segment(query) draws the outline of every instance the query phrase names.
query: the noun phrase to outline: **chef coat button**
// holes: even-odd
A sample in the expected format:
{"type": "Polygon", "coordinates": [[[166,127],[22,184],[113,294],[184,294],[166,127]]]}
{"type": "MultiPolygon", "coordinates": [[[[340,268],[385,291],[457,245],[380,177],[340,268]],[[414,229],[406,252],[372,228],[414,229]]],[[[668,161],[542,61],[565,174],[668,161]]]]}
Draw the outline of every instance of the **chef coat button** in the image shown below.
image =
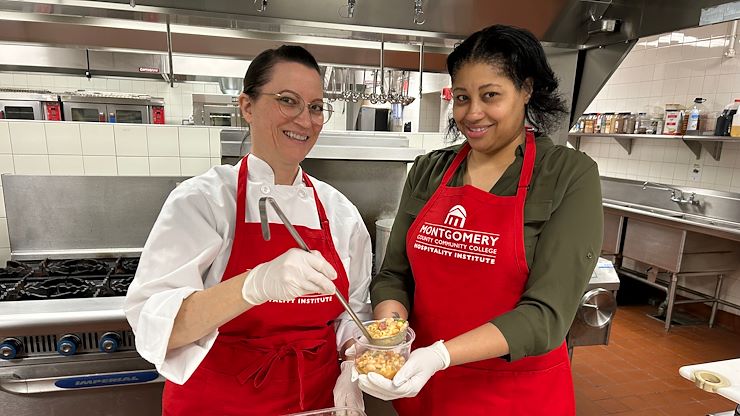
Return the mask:
{"type": "Polygon", "coordinates": [[[270,192],[270,187],[266,185],[262,185],[260,188],[260,191],[264,194],[269,194],[270,192]]]}
{"type": "Polygon", "coordinates": [[[306,192],[303,190],[299,190],[298,192],[298,196],[303,199],[305,199],[307,196],[306,192]]]}
{"type": "Polygon", "coordinates": [[[586,256],[588,259],[592,259],[593,258],[593,254],[590,252],[589,253],[588,252],[586,256]]]}

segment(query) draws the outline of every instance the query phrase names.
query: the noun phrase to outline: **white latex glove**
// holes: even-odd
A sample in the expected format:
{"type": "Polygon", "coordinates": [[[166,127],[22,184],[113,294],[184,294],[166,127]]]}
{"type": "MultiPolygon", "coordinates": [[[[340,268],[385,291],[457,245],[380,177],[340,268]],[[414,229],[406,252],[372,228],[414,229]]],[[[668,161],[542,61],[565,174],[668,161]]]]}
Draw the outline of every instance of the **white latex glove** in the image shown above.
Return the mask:
{"type": "Polygon", "coordinates": [[[333,392],[335,406],[340,407],[347,407],[364,410],[365,410],[362,392],[359,387],[356,380],[353,379],[352,374],[354,367],[354,361],[344,361],[341,365],[341,372],[336,382],[333,392]]]}
{"type": "Polygon", "coordinates": [[[407,361],[393,378],[393,380],[389,380],[379,374],[371,372],[366,375],[359,375],[355,372],[354,376],[358,378],[358,383],[361,390],[383,400],[393,400],[401,398],[416,396],[422,388],[436,372],[448,368],[450,363],[450,355],[441,339],[430,346],[414,350],[407,361]]]}
{"type": "Polygon", "coordinates": [[[289,301],[301,296],[316,293],[333,294],[336,289],[332,281],[337,277],[336,272],[318,251],[307,252],[297,248],[292,248],[273,260],[260,264],[250,271],[247,276],[242,288],[242,295],[245,301],[253,305],[259,305],[270,300],[283,301],[289,301]]]}

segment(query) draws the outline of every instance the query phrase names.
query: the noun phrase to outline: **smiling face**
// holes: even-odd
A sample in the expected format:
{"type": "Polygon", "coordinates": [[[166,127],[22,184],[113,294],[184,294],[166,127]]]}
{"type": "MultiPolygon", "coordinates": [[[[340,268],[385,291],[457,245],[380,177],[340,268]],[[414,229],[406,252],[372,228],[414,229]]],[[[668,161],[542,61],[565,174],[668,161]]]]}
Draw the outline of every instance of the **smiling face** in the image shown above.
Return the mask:
{"type": "Polygon", "coordinates": [[[304,159],[316,142],[323,126],[312,121],[308,109],[304,107],[298,116],[288,117],[281,111],[279,100],[292,101],[291,97],[298,97],[305,103],[320,102],[323,97],[322,79],[316,70],[295,62],[278,62],[272,67],[270,80],[259,89],[259,94],[253,98],[244,94],[240,95],[240,105],[243,117],[249,125],[252,143],[251,153],[270,164],[274,170],[292,169],[296,171],[300,162],[304,159]],[[276,98],[276,93],[282,94],[276,98]]]}
{"type": "Polygon", "coordinates": [[[497,66],[479,62],[464,63],[457,71],[452,84],[453,100],[453,117],[459,130],[467,138],[472,150],[491,155],[495,154],[503,149],[516,146],[523,141],[524,135],[525,106],[529,100],[531,82],[527,82],[520,90],[497,66]]]}

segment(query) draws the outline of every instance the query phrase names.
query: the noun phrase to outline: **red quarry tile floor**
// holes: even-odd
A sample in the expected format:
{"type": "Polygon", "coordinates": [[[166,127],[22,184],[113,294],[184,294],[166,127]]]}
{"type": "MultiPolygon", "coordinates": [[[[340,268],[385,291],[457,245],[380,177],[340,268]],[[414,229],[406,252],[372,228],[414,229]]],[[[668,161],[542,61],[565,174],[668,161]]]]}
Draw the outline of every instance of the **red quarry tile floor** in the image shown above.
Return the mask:
{"type": "Polygon", "coordinates": [[[594,416],[609,415],[632,416],[643,415],[700,416],[734,409],[736,405],[718,395],[702,391],[678,374],[680,366],[719,360],[740,358],[740,335],[721,328],[710,329],[706,325],[692,326],[673,326],[668,334],[664,332],[663,323],[651,318],[645,314],[655,312],[655,307],[643,306],[620,306],[614,319],[609,346],[576,347],[573,354],[573,369],[578,416],[594,416]]]}

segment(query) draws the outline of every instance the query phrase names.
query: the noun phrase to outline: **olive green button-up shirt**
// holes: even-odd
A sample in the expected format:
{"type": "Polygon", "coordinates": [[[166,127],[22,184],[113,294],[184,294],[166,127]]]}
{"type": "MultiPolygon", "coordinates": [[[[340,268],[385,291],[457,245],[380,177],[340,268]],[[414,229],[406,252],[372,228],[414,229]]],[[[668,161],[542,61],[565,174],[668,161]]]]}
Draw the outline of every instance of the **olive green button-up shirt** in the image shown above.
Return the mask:
{"type": "MultiPolygon", "coordinates": [[[[562,146],[557,146],[546,136],[536,138],[536,157],[533,176],[525,204],[523,227],[526,257],[530,270],[530,274],[520,300],[513,310],[491,319],[507,340],[510,351],[508,359],[513,361],[523,357],[543,354],[559,346],[563,341],[572,322],[599,255],[602,243],[603,217],[600,183],[597,164],[585,154],[562,146]]],[[[445,172],[462,146],[456,145],[418,157],[410,171],[403,191],[380,272],[374,278],[371,285],[371,299],[374,306],[385,300],[398,300],[413,314],[414,278],[406,253],[406,234],[421,209],[438,187],[445,172]]],[[[524,148],[524,144],[517,147],[515,159],[490,192],[500,196],[515,196],[523,162],[524,148]]],[[[462,187],[466,164],[465,160],[447,186],[462,187]]],[[[461,305],[467,300],[460,299],[461,305]]]]}

